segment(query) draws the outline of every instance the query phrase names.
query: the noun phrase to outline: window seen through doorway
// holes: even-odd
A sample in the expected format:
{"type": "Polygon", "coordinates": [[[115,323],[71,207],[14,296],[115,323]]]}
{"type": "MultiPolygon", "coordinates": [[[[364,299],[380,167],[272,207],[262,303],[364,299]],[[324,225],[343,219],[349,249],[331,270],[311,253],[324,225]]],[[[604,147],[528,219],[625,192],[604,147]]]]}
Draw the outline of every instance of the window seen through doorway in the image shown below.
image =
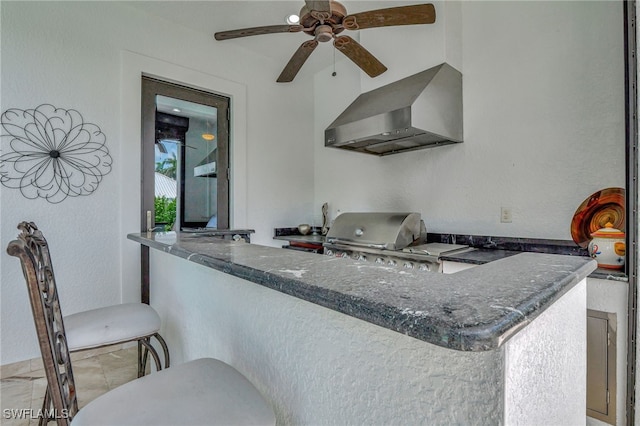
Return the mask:
{"type": "Polygon", "coordinates": [[[152,79],[143,78],[143,201],[143,212],[150,211],[153,221],[152,227],[156,230],[180,230],[196,228],[210,228],[229,229],[228,117],[229,99],[216,95],[152,79]]]}

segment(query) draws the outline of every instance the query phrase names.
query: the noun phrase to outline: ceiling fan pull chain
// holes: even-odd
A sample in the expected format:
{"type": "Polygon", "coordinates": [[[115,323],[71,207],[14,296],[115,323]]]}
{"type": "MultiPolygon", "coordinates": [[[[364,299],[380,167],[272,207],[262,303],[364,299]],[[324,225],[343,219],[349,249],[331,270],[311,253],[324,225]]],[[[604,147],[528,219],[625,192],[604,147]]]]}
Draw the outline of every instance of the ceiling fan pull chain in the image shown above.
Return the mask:
{"type": "Polygon", "coordinates": [[[336,57],[335,53],[336,49],[333,49],[333,69],[332,76],[335,77],[337,75],[336,70],[336,57]]]}

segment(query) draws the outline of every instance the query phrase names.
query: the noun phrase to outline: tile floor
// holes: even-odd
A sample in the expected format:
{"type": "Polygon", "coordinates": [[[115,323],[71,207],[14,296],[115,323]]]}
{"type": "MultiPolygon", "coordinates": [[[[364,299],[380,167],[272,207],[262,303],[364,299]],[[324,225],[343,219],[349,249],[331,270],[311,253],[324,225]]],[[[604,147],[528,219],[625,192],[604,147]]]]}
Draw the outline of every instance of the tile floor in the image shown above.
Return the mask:
{"type": "MultiPolygon", "coordinates": [[[[89,402],[107,391],[136,378],[137,374],[137,345],[129,348],[116,350],[112,352],[97,355],[82,359],[72,359],[72,363],[77,392],[79,408],[81,408],[89,402]]],[[[37,425],[39,419],[30,419],[30,408],[34,416],[41,409],[46,387],[45,375],[43,370],[38,370],[27,373],[23,373],[4,378],[0,382],[0,403],[2,414],[0,421],[2,425],[20,426],[37,425]],[[16,410],[26,409],[24,412],[27,418],[12,418],[11,409],[16,410]]]]}

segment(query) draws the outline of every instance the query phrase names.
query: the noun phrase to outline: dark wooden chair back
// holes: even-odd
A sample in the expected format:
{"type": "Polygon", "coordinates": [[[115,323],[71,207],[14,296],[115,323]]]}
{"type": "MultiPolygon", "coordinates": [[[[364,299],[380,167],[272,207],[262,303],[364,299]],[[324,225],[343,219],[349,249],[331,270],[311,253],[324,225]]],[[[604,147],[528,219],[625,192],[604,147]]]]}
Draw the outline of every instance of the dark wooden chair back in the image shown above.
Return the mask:
{"type": "MultiPolygon", "coordinates": [[[[58,425],[68,425],[78,409],[73,373],[57,291],[55,278],[47,241],[34,223],[30,222],[22,222],[17,226],[21,232],[16,240],[11,241],[7,248],[8,254],[19,258],[21,262],[23,272],[26,282],[39,343],[49,388],[53,409],[48,413],[57,420],[58,425]]],[[[49,410],[48,400],[43,410],[49,410]]]]}

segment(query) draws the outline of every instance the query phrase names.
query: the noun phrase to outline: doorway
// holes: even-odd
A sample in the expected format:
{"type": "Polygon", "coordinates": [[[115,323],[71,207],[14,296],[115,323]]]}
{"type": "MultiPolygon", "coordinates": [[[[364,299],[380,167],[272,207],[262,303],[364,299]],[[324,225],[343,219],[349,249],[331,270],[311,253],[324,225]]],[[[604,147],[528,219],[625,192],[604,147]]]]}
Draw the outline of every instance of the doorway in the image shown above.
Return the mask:
{"type": "MultiPolygon", "coordinates": [[[[229,144],[230,98],[149,77],[142,75],[142,116],[140,222],[142,232],[170,229],[182,230],[194,226],[213,226],[219,229],[229,229],[229,181],[231,174],[229,167],[229,144]],[[163,209],[167,215],[160,218],[156,210],[156,190],[160,185],[160,177],[156,183],[156,163],[160,163],[159,168],[163,169],[172,162],[176,165],[175,178],[169,186],[175,188],[175,198],[170,202],[172,193],[165,194],[163,209]],[[197,164],[205,160],[209,173],[204,176],[195,176],[197,164]],[[189,132],[202,138],[207,144],[188,137],[189,132]],[[194,108],[202,113],[201,117],[191,117],[194,108]],[[169,155],[168,159],[160,157],[156,160],[156,152],[169,155]],[[199,220],[193,221],[193,211],[199,212],[199,220]],[[197,179],[205,179],[208,183],[198,185],[197,179]],[[215,158],[215,173],[211,172],[213,166],[210,161],[215,158]],[[161,228],[157,229],[156,222],[167,222],[158,224],[161,228]],[[203,158],[193,157],[204,153],[203,158]],[[200,208],[206,201],[207,208],[200,208]],[[211,205],[215,198],[215,207],[211,205]],[[192,210],[191,206],[199,206],[192,210]],[[199,153],[196,145],[200,146],[199,153]]],[[[140,298],[143,303],[149,303],[149,246],[142,245],[140,249],[140,298]]]]}
{"type": "Polygon", "coordinates": [[[200,90],[144,76],[142,80],[142,156],[141,220],[145,231],[187,230],[208,227],[220,229],[229,229],[229,132],[230,102],[229,98],[200,90]]]}

